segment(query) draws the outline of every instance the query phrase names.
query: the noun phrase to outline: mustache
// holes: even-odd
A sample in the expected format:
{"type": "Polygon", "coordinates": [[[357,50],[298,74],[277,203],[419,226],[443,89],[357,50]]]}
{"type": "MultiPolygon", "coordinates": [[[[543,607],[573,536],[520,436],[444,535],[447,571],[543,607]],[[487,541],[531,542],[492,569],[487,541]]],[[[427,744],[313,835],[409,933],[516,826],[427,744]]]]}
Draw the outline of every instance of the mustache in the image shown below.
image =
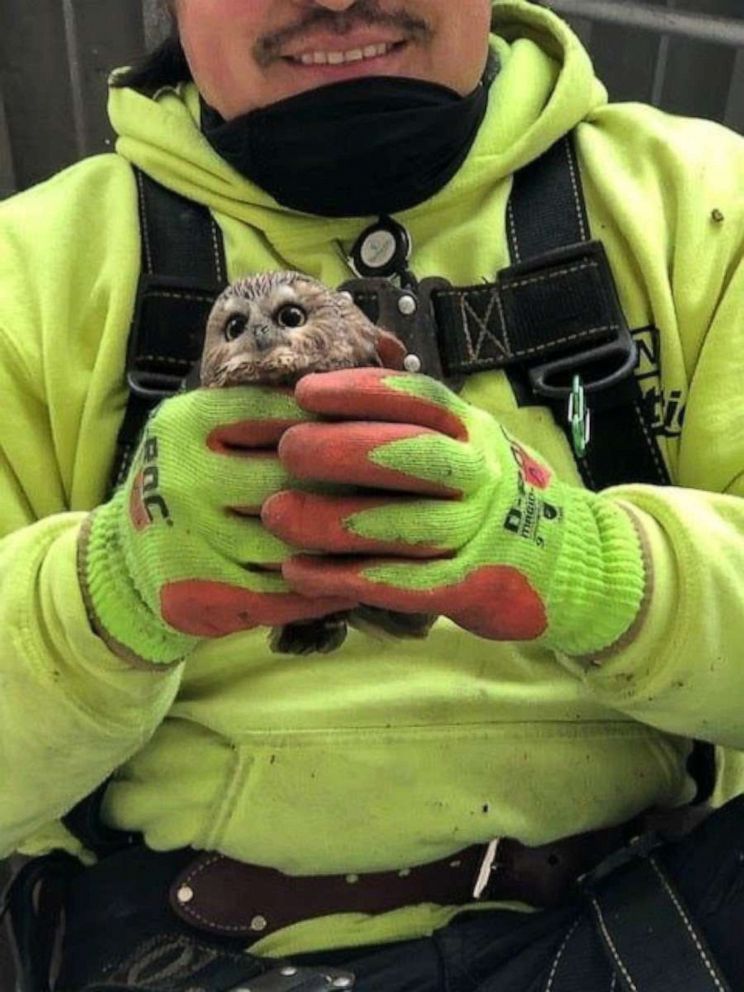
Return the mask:
{"type": "Polygon", "coordinates": [[[381,10],[378,0],[360,0],[349,11],[337,12],[317,7],[299,22],[259,39],[254,48],[254,54],[259,65],[266,66],[280,58],[282,49],[308,32],[320,28],[342,36],[361,26],[376,26],[399,29],[405,33],[407,39],[427,40],[433,32],[427,22],[403,9],[387,12],[381,10]]]}

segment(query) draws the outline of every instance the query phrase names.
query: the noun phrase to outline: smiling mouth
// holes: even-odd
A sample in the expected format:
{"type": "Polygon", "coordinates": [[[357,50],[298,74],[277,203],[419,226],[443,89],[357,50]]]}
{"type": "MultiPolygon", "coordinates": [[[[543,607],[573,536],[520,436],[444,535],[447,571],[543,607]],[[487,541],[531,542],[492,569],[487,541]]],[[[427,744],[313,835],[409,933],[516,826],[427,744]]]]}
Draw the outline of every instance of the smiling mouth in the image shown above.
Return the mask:
{"type": "Polygon", "coordinates": [[[346,50],[337,50],[333,51],[315,50],[284,57],[284,61],[298,66],[339,66],[370,61],[387,56],[393,52],[400,50],[407,45],[407,41],[373,44],[346,50]]]}

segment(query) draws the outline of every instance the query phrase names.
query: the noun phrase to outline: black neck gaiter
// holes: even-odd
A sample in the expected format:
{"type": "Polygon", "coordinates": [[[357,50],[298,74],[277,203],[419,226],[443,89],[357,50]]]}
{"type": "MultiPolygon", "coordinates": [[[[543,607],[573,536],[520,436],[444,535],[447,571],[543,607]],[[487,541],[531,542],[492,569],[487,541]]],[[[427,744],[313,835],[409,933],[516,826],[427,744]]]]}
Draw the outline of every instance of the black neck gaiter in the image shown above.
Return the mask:
{"type": "Polygon", "coordinates": [[[211,145],[226,162],[288,208],[324,217],[355,217],[397,213],[425,201],[446,185],[464,162],[486,113],[489,87],[496,70],[492,60],[482,82],[467,98],[439,85],[408,79],[376,77],[325,86],[225,122],[217,112],[202,102],[202,131],[211,145]]]}

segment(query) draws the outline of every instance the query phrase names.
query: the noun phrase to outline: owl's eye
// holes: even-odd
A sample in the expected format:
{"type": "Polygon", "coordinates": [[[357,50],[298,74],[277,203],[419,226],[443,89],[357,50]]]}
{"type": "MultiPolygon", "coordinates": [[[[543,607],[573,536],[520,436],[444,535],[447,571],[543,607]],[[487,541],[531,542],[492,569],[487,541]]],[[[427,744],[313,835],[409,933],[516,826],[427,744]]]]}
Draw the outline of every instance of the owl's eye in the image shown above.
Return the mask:
{"type": "Polygon", "coordinates": [[[237,314],[230,317],[226,323],[224,329],[224,336],[227,341],[233,341],[239,337],[245,330],[248,322],[247,317],[243,315],[237,314]]]}
{"type": "Polygon", "coordinates": [[[282,307],[277,311],[275,319],[281,326],[292,329],[303,326],[307,321],[307,312],[301,307],[294,304],[289,304],[282,307]]]}

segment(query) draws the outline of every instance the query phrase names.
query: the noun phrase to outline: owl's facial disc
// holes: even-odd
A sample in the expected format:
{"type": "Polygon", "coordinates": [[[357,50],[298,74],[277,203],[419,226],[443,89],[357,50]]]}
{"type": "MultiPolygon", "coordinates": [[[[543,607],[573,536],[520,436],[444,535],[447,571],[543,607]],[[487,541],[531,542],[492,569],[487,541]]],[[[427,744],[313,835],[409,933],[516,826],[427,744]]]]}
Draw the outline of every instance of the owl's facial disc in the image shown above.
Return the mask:
{"type": "Polygon", "coordinates": [[[266,296],[251,300],[243,298],[232,299],[228,305],[223,324],[222,337],[229,344],[234,344],[235,349],[244,352],[254,349],[260,352],[264,352],[279,345],[291,343],[292,332],[306,325],[310,316],[308,303],[299,301],[295,289],[290,285],[280,285],[266,296]]]}

